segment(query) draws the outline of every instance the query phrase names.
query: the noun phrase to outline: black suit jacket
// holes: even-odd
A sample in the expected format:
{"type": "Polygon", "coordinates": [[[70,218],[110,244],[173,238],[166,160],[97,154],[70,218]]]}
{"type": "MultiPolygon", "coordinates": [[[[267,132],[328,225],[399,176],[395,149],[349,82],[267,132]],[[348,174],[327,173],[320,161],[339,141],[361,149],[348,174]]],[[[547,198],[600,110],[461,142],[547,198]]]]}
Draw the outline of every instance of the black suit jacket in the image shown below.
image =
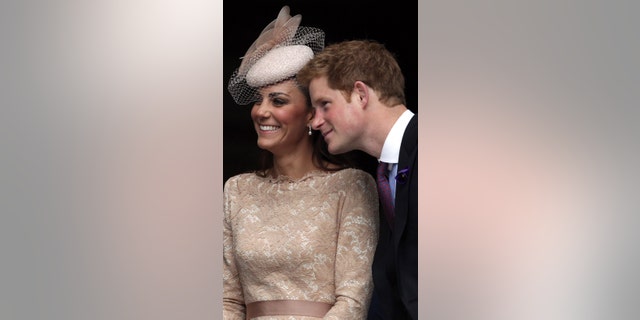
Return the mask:
{"type": "Polygon", "coordinates": [[[395,320],[408,319],[418,319],[418,136],[417,113],[410,121],[403,135],[399,157],[398,172],[408,167],[407,176],[398,178],[396,185],[395,212],[395,228],[391,230],[384,215],[380,214],[380,236],[373,263],[374,295],[368,319],[391,319],[395,320]]]}

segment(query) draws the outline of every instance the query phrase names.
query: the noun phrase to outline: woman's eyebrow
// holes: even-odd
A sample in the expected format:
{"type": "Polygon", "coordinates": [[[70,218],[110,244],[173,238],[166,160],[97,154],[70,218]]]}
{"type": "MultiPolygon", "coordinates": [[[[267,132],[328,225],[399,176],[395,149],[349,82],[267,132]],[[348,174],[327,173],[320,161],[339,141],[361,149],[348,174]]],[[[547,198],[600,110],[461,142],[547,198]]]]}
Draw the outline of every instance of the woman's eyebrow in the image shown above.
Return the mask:
{"type": "Polygon", "coordinates": [[[282,92],[272,92],[268,94],[269,99],[270,98],[274,98],[282,95],[287,96],[289,96],[286,93],[282,92]]]}

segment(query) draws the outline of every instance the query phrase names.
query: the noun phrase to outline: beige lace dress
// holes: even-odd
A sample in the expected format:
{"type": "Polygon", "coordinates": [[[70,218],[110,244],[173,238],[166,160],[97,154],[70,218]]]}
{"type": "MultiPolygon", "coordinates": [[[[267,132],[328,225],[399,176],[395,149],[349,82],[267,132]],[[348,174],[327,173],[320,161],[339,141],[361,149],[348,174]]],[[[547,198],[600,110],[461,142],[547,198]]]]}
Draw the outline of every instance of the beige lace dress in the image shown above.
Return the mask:
{"type": "MultiPolygon", "coordinates": [[[[335,172],[314,171],[296,181],[283,177],[275,178],[258,176],[252,173],[240,174],[229,179],[224,186],[224,264],[223,279],[224,283],[223,304],[224,319],[246,319],[246,305],[260,301],[286,300],[322,302],[332,305],[323,319],[365,319],[373,288],[371,266],[378,238],[378,198],[374,179],[366,172],[355,169],[345,169],[335,172]]],[[[257,316],[256,319],[318,319],[317,317],[294,315],[257,316]]]]}

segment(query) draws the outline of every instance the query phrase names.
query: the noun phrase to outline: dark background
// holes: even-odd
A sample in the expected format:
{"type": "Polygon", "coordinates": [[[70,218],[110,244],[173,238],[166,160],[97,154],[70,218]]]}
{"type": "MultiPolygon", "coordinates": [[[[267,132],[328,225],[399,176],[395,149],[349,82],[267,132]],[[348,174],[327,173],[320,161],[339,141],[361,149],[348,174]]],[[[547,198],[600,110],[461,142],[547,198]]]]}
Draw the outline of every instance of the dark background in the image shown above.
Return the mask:
{"type": "MultiPolygon", "coordinates": [[[[235,69],[239,66],[241,57],[267,24],[274,20],[282,7],[288,5],[292,16],[302,14],[301,26],[321,28],[325,33],[325,45],[345,40],[370,39],[383,43],[396,56],[405,76],[407,107],[417,114],[417,71],[418,51],[417,30],[418,6],[417,2],[405,1],[382,2],[366,1],[321,2],[317,1],[258,1],[254,2],[225,0],[223,6],[223,45],[224,67],[223,146],[223,168],[224,182],[233,175],[255,169],[259,150],[256,144],[257,137],[250,116],[250,106],[241,106],[236,104],[226,89],[229,78],[235,69]]],[[[358,153],[363,169],[373,174],[377,160],[363,153],[358,153]]]]}

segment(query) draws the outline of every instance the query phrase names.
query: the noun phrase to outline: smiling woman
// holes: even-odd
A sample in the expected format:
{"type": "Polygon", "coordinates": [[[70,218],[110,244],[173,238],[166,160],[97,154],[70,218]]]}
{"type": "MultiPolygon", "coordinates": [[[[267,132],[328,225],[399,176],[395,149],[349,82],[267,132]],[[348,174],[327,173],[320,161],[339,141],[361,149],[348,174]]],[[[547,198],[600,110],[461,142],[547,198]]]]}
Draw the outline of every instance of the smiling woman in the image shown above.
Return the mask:
{"type": "Polygon", "coordinates": [[[261,168],[232,176],[224,183],[223,264],[223,319],[248,319],[264,316],[286,319],[299,316],[333,319],[365,319],[371,298],[373,283],[371,267],[378,236],[378,204],[375,182],[367,172],[351,167],[347,155],[335,156],[328,153],[326,144],[319,132],[310,130],[314,113],[307,90],[299,85],[295,75],[324,45],[324,32],[316,28],[300,26],[301,15],[291,16],[286,5],[248,49],[240,65],[232,74],[227,89],[237,104],[251,104],[250,118],[257,136],[257,145],[262,151],[261,168]]]}

